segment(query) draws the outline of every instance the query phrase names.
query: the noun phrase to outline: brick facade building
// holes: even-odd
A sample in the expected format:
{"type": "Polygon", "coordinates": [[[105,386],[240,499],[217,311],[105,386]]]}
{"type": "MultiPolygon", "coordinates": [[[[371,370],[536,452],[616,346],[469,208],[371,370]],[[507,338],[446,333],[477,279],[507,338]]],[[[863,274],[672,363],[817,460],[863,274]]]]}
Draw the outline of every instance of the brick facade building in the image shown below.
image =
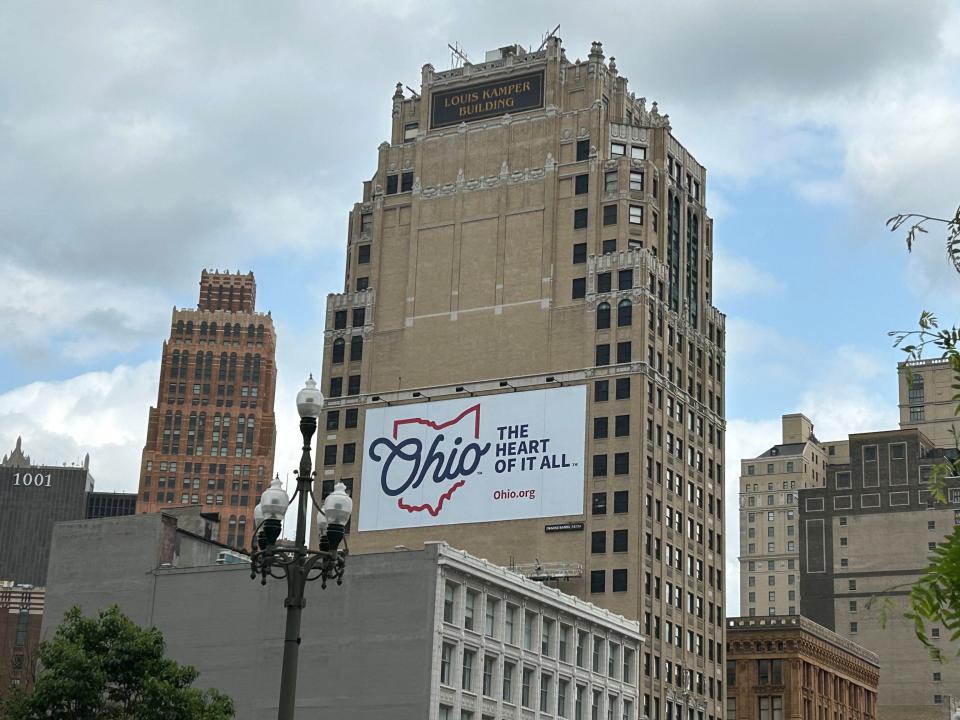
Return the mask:
{"type": "Polygon", "coordinates": [[[150,409],[146,443],[143,450],[137,510],[145,514],[178,505],[198,505],[221,516],[219,541],[242,548],[249,543],[253,525],[253,510],[272,474],[275,445],[274,399],[276,379],[274,326],[270,314],[255,311],[256,287],[254,275],[202,271],[197,309],[173,309],[170,338],[164,343],[157,406],[150,409]]]}
{"type": "Polygon", "coordinates": [[[803,617],[791,615],[730,618],[727,622],[727,692],[726,720],[875,720],[877,716],[877,697],[879,674],[879,659],[877,655],[803,617]]]}

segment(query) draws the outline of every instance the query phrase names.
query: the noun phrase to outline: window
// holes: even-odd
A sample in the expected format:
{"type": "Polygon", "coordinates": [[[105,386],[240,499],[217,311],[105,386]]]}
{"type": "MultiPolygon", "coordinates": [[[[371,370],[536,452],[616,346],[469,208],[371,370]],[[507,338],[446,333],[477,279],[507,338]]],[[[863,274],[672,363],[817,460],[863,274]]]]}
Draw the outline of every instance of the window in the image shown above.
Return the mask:
{"type": "Polygon", "coordinates": [[[850,622],[849,626],[849,630],[851,634],[854,634],[858,632],[858,623],[856,622],[850,622]]]}
{"type": "Polygon", "coordinates": [[[531,686],[533,673],[533,669],[524,667],[522,673],[521,705],[526,708],[531,708],[531,686]]]}
{"type": "Polygon", "coordinates": [[[387,175],[386,180],[386,195],[396,194],[398,190],[398,177],[395,173],[391,175],[387,175]]]}
{"type": "Polygon", "coordinates": [[[578,140],[576,144],[576,161],[583,161],[588,159],[590,154],[590,143],[588,138],[583,140],[578,140]]]}
{"type": "Polygon", "coordinates": [[[646,147],[640,146],[631,146],[631,158],[634,160],[646,160],[646,147]]]}
{"type": "Polygon", "coordinates": [[[632,304],[630,300],[624,299],[619,302],[617,308],[617,322],[618,326],[630,326],[632,323],[632,304]]]}
{"type": "Polygon", "coordinates": [[[605,593],[605,570],[592,570],[590,576],[590,589],[591,593],[605,593]]]}
{"type": "Polygon", "coordinates": [[[603,273],[598,273],[597,278],[597,293],[606,293],[611,291],[612,287],[612,275],[608,272],[603,273]]]}
{"type": "Polygon", "coordinates": [[[511,644],[515,644],[516,640],[515,629],[518,607],[507,604],[504,621],[504,641],[511,644]]]}
{"type": "Polygon", "coordinates": [[[540,684],[540,700],[539,707],[541,712],[546,713],[549,709],[549,692],[552,676],[546,673],[541,673],[540,684]]]}
{"type": "Polygon", "coordinates": [[[629,209],[629,222],[633,225],[643,225],[643,206],[631,205],[629,209]]]}
{"type": "Polygon", "coordinates": [[[586,262],[587,256],[587,243],[576,243],[573,247],[573,264],[582,264],[586,262]]]}
{"type": "Polygon", "coordinates": [[[614,569],[612,572],[612,588],[613,592],[626,592],[628,584],[627,579],[627,569],[614,569]]]}
{"type": "Polygon", "coordinates": [[[487,596],[485,600],[485,611],[484,634],[489,637],[495,637],[495,632],[496,618],[499,601],[491,596],[487,596]]]}
{"type": "Polygon", "coordinates": [[[618,400],[630,398],[630,378],[620,378],[616,380],[615,389],[615,398],[618,400]]]}
{"type": "Polygon", "coordinates": [[[609,303],[605,302],[601,302],[597,307],[596,314],[596,329],[610,329],[611,311],[611,307],[609,303]]]}
{"type": "Polygon", "coordinates": [[[417,137],[418,131],[418,123],[414,122],[412,123],[406,123],[404,126],[404,142],[413,140],[417,137]]]}
{"type": "Polygon", "coordinates": [[[606,553],[606,531],[593,531],[591,535],[591,552],[595,554],[606,553]]]}
{"type": "Polygon", "coordinates": [[[630,415],[617,415],[615,418],[615,437],[627,437],[630,433],[630,415]]]}
{"type": "Polygon", "coordinates": [[[412,191],[413,187],[414,175],[412,171],[406,171],[401,174],[401,183],[400,192],[408,192],[412,191]]]}
{"type": "Polygon", "coordinates": [[[606,255],[607,254],[615,253],[617,250],[617,243],[616,239],[611,239],[602,241],[602,254],[606,255]]]}
{"type": "Polygon", "coordinates": [[[371,247],[370,244],[364,244],[358,246],[358,250],[357,259],[358,264],[366,264],[370,262],[370,251],[371,247]]]}
{"type": "Polygon", "coordinates": [[[466,592],[464,606],[464,628],[468,630],[475,630],[475,614],[478,594],[475,590],[468,589],[466,592]]]}
{"type": "Polygon", "coordinates": [[[523,642],[524,649],[533,650],[533,641],[535,630],[536,621],[537,617],[535,613],[527,611],[524,615],[523,642]]]}
{"type": "Polygon", "coordinates": [[[443,643],[441,654],[441,667],[440,682],[445,685],[451,685],[451,672],[454,647],[452,644],[447,643],[443,643]]]}
{"type": "Polygon", "coordinates": [[[572,281],[572,299],[580,299],[585,297],[586,291],[586,278],[574,278],[572,281]]]}
{"type": "Polygon", "coordinates": [[[923,421],[925,418],[925,406],[910,406],[909,409],[909,421],[923,421]]]}
{"type": "Polygon", "coordinates": [[[575,195],[580,195],[587,194],[589,189],[589,174],[581,174],[574,177],[574,189],[575,195]]]}
{"type": "Polygon", "coordinates": [[[598,344],[595,349],[595,366],[610,365],[610,344],[598,344]]]}
{"type": "Polygon", "coordinates": [[[610,171],[605,173],[604,178],[604,193],[616,193],[618,189],[618,171],[610,171]]]}
{"type": "Polygon", "coordinates": [[[630,188],[631,191],[637,191],[642,192],[644,189],[644,173],[642,172],[632,171],[629,176],[630,188]]]}
{"type": "Polygon", "coordinates": [[[613,512],[616,514],[624,513],[628,512],[629,496],[629,491],[623,490],[623,491],[614,491],[614,497],[613,512]]]}
{"type": "Polygon", "coordinates": [[[457,595],[457,586],[452,583],[447,583],[443,590],[443,621],[451,623],[453,622],[453,605],[457,595]]]}
{"type": "Polygon", "coordinates": [[[836,473],[836,489],[840,490],[845,489],[851,489],[851,473],[848,471],[836,473]]]}
{"type": "Polygon", "coordinates": [[[626,154],[626,144],[613,142],[611,145],[610,154],[613,158],[625,156],[626,154]]]}
{"type": "Polygon", "coordinates": [[[594,402],[601,402],[609,400],[609,381],[605,380],[599,380],[594,383],[594,402]]]}
{"type": "MultiPolygon", "coordinates": [[[[628,552],[628,530],[624,529],[613,530],[613,552],[628,552]]],[[[614,583],[616,586],[616,575],[614,578],[614,583]]]]}
{"type": "Polygon", "coordinates": [[[618,206],[614,204],[603,206],[603,217],[602,221],[604,226],[614,225],[617,224],[617,216],[618,206]]]}
{"type": "Polygon", "coordinates": [[[463,652],[462,669],[462,680],[461,685],[462,689],[469,691],[473,690],[472,678],[473,669],[476,656],[475,650],[465,648],[463,652]]]}
{"type": "Polygon", "coordinates": [[[493,674],[496,661],[496,658],[492,656],[486,655],[484,659],[482,679],[482,694],[488,697],[492,697],[492,690],[493,674]]]}
{"type": "Polygon", "coordinates": [[[617,363],[627,363],[632,361],[632,342],[626,341],[617,343],[617,363]]]}
{"type": "Polygon", "coordinates": [[[368,289],[369,285],[369,278],[364,276],[365,277],[358,277],[356,281],[356,291],[358,292],[363,291],[368,289]]]}
{"type": "Polygon", "coordinates": [[[516,664],[505,660],[503,666],[502,689],[502,699],[506,702],[513,703],[513,681],[516,664]]]}
{"type": "Polygon", "coordinates": [[[581,208],[574,211],[574,229],[583,229],[587,227],[588,217],[588,210],[585,208],[581,208]]]}

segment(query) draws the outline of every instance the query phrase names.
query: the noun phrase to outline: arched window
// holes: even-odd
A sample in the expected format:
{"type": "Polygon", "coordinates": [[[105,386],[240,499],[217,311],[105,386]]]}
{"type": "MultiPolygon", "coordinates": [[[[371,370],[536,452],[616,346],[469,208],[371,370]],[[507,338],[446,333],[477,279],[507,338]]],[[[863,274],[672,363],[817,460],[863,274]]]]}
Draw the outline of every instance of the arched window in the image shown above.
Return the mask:
{"type": "Polygon", "coordinates": [[[257,340],[258,342],[263,340],[264,334],[264,328],[263,324],[259,324],[257,327],[257,340]]]}
{"type": "Polygon", "coordinates": [[[236,536],[236,531],[237,521],[236,516],[230,516],[228,524],[228,529],[226,545],[235,546],[236,536]]]}
{"type": "Polygon", "coordinates": [[[223,334],[224,340],[226,341],[230,340],[231,334],[231,326],[228,322],[224,327],[223,334]]]}
{"type": "Polygon", "coordinates": [[[611,308],[608,302],[602,302],[597,306],[596,315],[596,329],[606,329],[610,328],[610,318],[611,308]]]}
{"type": "Polygon", "coordinates": [[[248,325],[247,334],[247,338],[248,342],[253,342],[254,340],[256,330],[255,325],[251,323],[248,325]]]}
{"type": "Polygon", "coordinates": [[[174,350],[171,357],[170,372],[171,377],[175,378],[179,375],[180,354],[180,350],[174,350]]]}
{"type": "Polygon", "coordinates": [[[188,336],[192,336],[193,334],[193,321],[187,321],[186,326],[186,335],[188,336]]]}
{"type": "Polygon", "coordinates": [[[631,301],[627,299],[623,299],[618,304],[618,313],[617,322],[618,326],[628,326],[632,324],[632,305],[631,301]]]}
{"type": "Polygon", "coordinates": [[[252,369],[252,355],[249,353],[245,353],[243,364],[242,379],[244,383],[249,382],[252,369]]]}
{"type": "Polygon", "coordinates": [[[343,338],[336,338],[333,343],[332,358],[332,363],[339,364],[344,362],[345,346],[345,342],[343,338]]]}
{"type": "Polygon", "coordinates": [[[200,326],[200,336],[202,337],[206,337],[208,333],[208,323],[205,321],[203,321],[200,326]]]}
{"type": "Polygon", "coordinates": [[[233,335],[236,341],[240,341],[241,331],[241,327],[239,323],[235,323],[233,326],[233,335]]]}
{"type": "Polygon", "coordinates": [[[196,355],[195,366],[194,379],[201,379],[203,371],[204,357],[204,353],[199,351],[198,351],[196,355]]]}
{"type": "Polygon", "coordinates": [[[217,322],[211,322],[209,328],[209,333],[211,338],[215,340],[217,333],[217,322]]]}
{"type": "Polygon", "coordinates": [[[176,327],[176,332],[179,336],[184,334],[184,322],[181,320],[177,322],[176,327]]]}
{"type": "MultiPolygon", "coordinates": [[[[220,361],[218,375],[218,379],[222,381],[226,379],[226,376],[228,364],[228,357],[226,352],[222,352],[220,356],[220,361]]],[[[225,329],[230,326],[226,326],[225,329]]]]}
{"type": "Polygon", "coordinates": [[[231,353],[229,365],[228,380],[235,380],[236,376],[237,360],[238,358],[237,353],[231,353]]]}
{"type": "Polygon", "coordinates": [[[213,361],[213,353],[210,351],[208,351],[205,356],[205,360],[203,376],[208,381],[211,377],[213,361]]]}
{"type": "Polygon", "coordinates": [[[236,546],[242,548],[245,543],[245,539],[246,517],[241,515],[238,520],[237,527],[237,533],[236,546]]]}

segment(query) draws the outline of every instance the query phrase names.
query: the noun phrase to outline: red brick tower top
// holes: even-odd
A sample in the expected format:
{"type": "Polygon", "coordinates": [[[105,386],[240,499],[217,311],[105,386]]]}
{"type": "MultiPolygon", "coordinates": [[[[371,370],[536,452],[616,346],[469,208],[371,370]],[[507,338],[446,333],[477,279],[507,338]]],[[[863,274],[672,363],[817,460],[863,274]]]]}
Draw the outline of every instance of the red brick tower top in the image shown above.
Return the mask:
{"type": "Polygon", "coordinates": [[[253,531],[253,509],[272,475],[275,444],[274,400],[276,379],[275,330],[270,313],[255,312],[256,283],[253,274],[202,271],[197,308],[173,308],[169,338],[164,341],[156,406],[150,409],[140,475],[138,512],[155,512],[176,506],[201,505],[205,512],[219,515],[218,540],[230,546],[246,547],[253,531]]]}
{"type": "Polygon", "coordinates": [[[253,273],[249,272],[245,275],[216,271],[210,272],[204,269],[201,274],[198,310],[208,310],[213,311],[220,310],[251,313],[255,311],[256,285],[253,273]]]}

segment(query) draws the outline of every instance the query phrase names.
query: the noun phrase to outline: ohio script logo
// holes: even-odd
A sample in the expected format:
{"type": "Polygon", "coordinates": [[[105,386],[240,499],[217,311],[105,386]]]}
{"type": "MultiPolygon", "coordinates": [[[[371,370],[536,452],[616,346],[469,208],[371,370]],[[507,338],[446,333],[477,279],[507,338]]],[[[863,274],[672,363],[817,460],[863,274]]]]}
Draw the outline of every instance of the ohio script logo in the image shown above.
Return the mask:
{"type": "Polygon", "coordinates": [[[490,451],[492,444],[476,442],[480,440],[480,403],[468,408],[448,422],[438,423],[419,417],[400,419],[393,421],[392,437],[377,438],[369,445],[368,454],[373,461],[380,463],[380,482],[382,491],[389,497],[397,497],[398,507],[411,513],[425,511],[434,517],[438,516],[444,505],[477,469],[484,455],[490,451]],[[419,488],[427,479],[440,493],[434,503],[411,505],[404,501],[403,495],[407,490],[419,488]],[[437,431],[431,441],[415,437],[401,438],[402,431],[419,425],[426,426],[437,431]]]}

